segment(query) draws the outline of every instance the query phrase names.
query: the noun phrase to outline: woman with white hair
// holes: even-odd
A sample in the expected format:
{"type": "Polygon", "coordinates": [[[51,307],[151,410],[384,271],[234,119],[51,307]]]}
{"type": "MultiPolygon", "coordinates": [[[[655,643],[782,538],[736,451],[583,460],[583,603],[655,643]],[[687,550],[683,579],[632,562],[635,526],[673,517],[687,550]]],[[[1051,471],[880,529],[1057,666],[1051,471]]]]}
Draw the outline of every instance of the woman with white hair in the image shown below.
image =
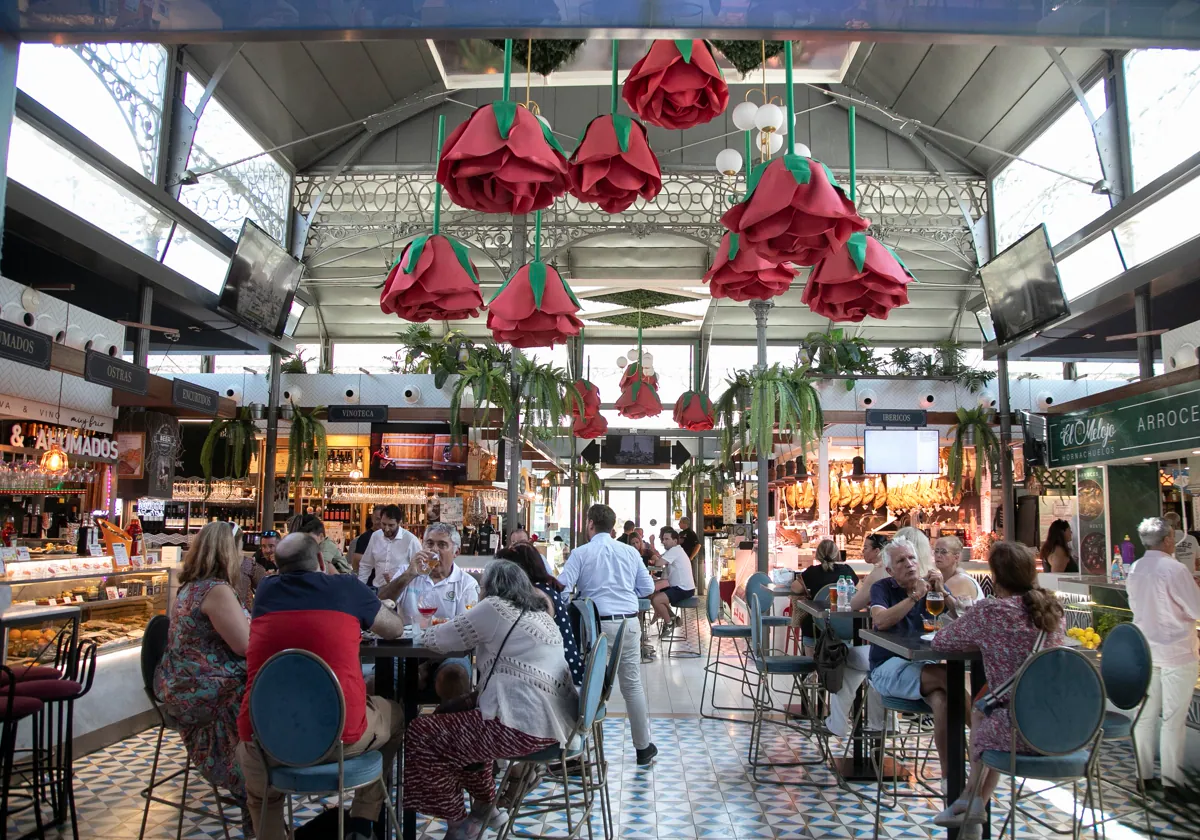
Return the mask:
{"type": "Polygon", "coordinates": [[[1162,785],[1167,796],[1182,796],[1180,785],[1185,782],[1179,769],[1184,750],[1187,716],[1200,666],[1200,655],[1195,624],[1200,618],[1200,590],[1188,569],[1174,557],[1174,529],[1164,519],[1150,518],[1142,521],[1138,528],[1138,534],[1147,551],[1133,566],[1126,584],[1134,623],[1146,636],[1152,655],[1152,676],[1147,698],[1136,728],[1139,770],[1149,789],[1159,787],[1153,778],[1155,747],[1160,746],[1162,785]]]}
{"type": "Polygon", "coordinates": [[[942,576],[946,610],[950,616],[957,618],[976,602],[984,598],[984,593],[976,580],[960,570],[959,566],[963,546],[962,541],[956,536],[950,535],[941,537],[935,542],[933,558],[935,566],[942,576]]]}

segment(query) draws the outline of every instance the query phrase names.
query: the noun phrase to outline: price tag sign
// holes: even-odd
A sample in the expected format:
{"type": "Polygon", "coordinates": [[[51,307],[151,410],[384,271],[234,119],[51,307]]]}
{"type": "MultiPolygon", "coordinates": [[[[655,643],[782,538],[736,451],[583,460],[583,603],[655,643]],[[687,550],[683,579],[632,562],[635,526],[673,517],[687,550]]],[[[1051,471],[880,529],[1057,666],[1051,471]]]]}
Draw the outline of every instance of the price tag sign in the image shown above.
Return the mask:
{"type": "Polygon", "coordinates": [[[103,556],[103,551],[101,546],[97,545],[90,545],[89,548],[89,555],[93,557],[98,557],[103,556]]]}
{"type": "Polygon", "coordinates": [[[17,560],[21,562],[26,562],[31,560],[29,548],[24,546],[16,548],[17,560]]]}
{"type": "Polygon", "coordinates": [[[16,561],[17,557],[16,549],[9,547],[0,547],[0,574],[4,574],[4,569],[6,564],[16,561]]]}
{"type": "Polygon", "coordinates": [[[114,564],[117,568],[128,567],[130,564],[129,556],[125,545],[121,543],[113,543],[113,554],[114,564]]]}
{"type": "Polygon", "coordinates": [[[115,600],[119,599],[119,595],[118,588],[114,586],[105,587],[105,592],[108,600],[115,600]]]}

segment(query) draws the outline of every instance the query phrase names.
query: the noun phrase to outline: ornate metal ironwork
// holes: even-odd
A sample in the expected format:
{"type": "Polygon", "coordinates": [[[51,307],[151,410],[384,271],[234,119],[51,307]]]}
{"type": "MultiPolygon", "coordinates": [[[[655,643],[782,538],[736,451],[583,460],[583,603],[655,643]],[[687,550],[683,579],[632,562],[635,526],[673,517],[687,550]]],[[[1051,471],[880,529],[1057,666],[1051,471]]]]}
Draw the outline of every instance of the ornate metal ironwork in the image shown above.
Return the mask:
{"type": "MultiPolygon", "coordinates": [[[[233,238],[237,238],[245,218],[250,217],[280,243],[286,242],[287,224],[287,195],[290,180],[286,171],[268,155],[208,174],[196,184],[183,187],[179,199],[211,224],[233,238]]],[[[189,160],[189,168],[203,170],[218,166],[222,163],[209,155],[198,142],[194,142],[189,160]]]]}

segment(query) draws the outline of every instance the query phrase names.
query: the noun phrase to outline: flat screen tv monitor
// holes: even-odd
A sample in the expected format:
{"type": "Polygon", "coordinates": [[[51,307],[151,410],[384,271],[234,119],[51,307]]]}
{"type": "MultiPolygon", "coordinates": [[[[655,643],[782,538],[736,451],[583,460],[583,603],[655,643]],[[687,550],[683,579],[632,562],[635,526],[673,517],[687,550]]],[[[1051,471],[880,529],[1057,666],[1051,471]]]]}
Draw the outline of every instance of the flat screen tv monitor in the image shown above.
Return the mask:
{"type": "Polygon", "coordinates": [[[242,325],[276,338],[284,336],[293,301],[304,267],[252,220],[245,219],[218,301],[218,310],[242,325]]]}
{"type": "Polygon", "coordinates": [[[660,455],[658,438],[648,435],[624,434],[626,435],[607,435],[602,446],[602,461],[605,466],[616,467],[654,467],[664,462],[660,455]]]}
{"type": "Polygon", "coordinates": [[[865,472],[875,474],[939,474],[939,434],[938,430],[916,429],[866,429],[864,433],[864,448],[865,472]]]}
{"type": "Polygon", "coordinates": [[[464,480],[467,476],[467,455],[468,447],[465,434],[458,443],[453,442],[449,424],[427,423],[388,423],[371,425],[371,450],[370,479],[383,481],[426,480],[464,480]]]}
{"type": "Polygon", "coordinates": [[[996,341],[1003,345],[1023,338],[1070,314],[1046,229],[1043,223],[980,268],[981,283],[988,305],[996,341]]]}

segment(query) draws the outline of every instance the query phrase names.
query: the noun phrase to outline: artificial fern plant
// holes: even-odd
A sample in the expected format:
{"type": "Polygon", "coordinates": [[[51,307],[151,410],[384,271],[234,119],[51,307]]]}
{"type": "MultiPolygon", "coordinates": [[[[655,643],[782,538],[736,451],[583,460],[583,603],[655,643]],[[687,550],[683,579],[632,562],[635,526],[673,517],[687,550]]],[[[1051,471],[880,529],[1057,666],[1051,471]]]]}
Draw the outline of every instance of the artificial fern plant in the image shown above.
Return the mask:
{"type": "Polygon", "coordinates": [[[597,469],[594,465],[586,462],[581,462],[576,467],[577,494],[576,503],[577,510],[586,512],[590,506],[599,500],[601,491],[601,484],[597,469]]]}
{"type": "Polygon", "coordinates": [[[314,416],[325,409],[323,405],[307,411],[298,408],[292,404],[293,414],[289,437],[289,453],[287,469],[287,475],[293,487],[299,488],[302,477],[307,472],[311,472],[314,493],[320,493],[323,488],[327,463],[327,444],[325,425],[314,416]]]}
{"type": "Polygon", "coordinates": [[[961,491],[966,447],[974,446],[976,455],[976,468],[974,478],[974,491],[979,494],[982,484],[982,466],[985,460],[993,471],[998,468],[1002,451],[1001,443],[991,426],[991,410],[981,406],[971,409],[959,407],[956,413],[956,425],[952,431],[954,438],[950,446],[947,464],[948,478],[952,486],[961,491]]]}
{"type": "Polygon", "coordinates": [[[248,474],[252,454],[256,445],[256,428],[251,409],[247,407],[240,407],[233,419],[217,419],[210,423],[209,430],[200,452],[200,461],[205,480],[206,495],[210,492],[213,475],[214,460],[218,444],[224,440],[224,472],[226,477],[234,479],[244,479],[248,474]]]}
{"type": "Polygon", "coordinates": [[[819,395],[808,376],[808,368],[788,367],[776,364],[765,369],[737,370],[729,380],[729,387],[715,403],[715,412],[721,427],[722,463],[732,463],[735,451],[744,459],[760,451],[769,453],[773,451],[775,430],[804,446],[820,438],[824,425],[819,395]]]}

